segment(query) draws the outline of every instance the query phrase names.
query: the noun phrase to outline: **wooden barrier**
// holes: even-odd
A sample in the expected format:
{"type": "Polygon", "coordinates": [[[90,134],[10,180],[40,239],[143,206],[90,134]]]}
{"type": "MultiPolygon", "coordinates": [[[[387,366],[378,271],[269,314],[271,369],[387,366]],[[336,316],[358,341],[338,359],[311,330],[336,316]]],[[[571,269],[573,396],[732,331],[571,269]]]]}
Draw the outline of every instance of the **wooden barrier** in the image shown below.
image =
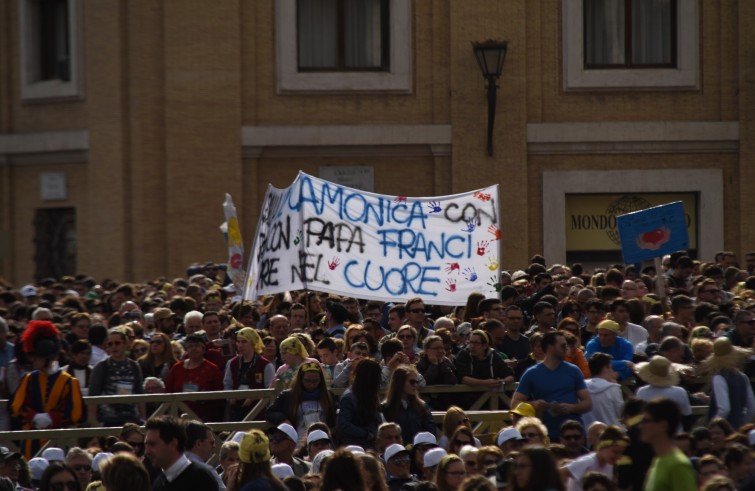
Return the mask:
{"type": "MultiPolygon", "coordinates": [[[[216,451],[222,443],[219,434],[225,432],[247,431],[252,428],[267,429],[271,425],[264,421],[253,421],[259,414],[274,401],[277,395],[275,389],[257,389],[251,390],[153,394],[98,396],[89,396],[84,398],[86,404],[91,408],[101,404],[117,404],[160,403],[159,407],[149,416],[169,415],[191,419],[198,419],[196,415],[185,403],[189,401],[239,399],[250,399],[256,401],[242,421],[206,423],[213,431],[217,442],[216,451]]],[[[474,433],[478,435],[497,432],[505,423],[508,417],[511,395],[516,389],[518,384],[510,384],[498,389],[491,390],[487,388],[459,384],[455,385],[437,385],[425,387],[419,390],[424,394],[481,393],[466,413],[473,425],[474,433]]],[[[3,446],[17,449],[14,441],[29,439],[39,439],[48,440],[47,446],[58,446],[64,448],[74,446],[79,439],[106,436],[117,436],[122,428],[90,426],[77,428],[61,429],[0,432],[0,440],[3,446]]],[[[707,417],[707,406],[694,406],[693,415],[697,416],[696,425],[707,417]]],[[[622,388],[625,396],[633,395],[631,388],[633,380],[624,383],[622,388]]],[[[434,421],[440,426],[445,416],[445,412],[433,412],[434,421]]],[[[331,388],[333,395],[341,395],[345,388],[331,388]]],[[[0,408],[7,405],[7,400],[0,400],[0,408]]]]}

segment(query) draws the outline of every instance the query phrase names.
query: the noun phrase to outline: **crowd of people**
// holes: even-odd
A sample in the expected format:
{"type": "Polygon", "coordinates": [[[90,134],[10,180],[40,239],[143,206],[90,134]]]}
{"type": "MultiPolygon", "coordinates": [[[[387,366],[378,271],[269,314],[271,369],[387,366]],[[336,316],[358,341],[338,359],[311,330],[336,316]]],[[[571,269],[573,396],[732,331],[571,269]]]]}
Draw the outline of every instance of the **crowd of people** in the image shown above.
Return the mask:
{"type": "Polygon", "coordinates": [[[620,264],[588,272],[580,265],[549,265],[538,255],[525,270],[502,272],[498,297],[472,293],[464,306],[435,306],[418,296],[401,302],[378,302],[311,291],[286,292],[247,302],[236,295],[220,267],[212,263],[191,268],[187,278],[158,279],[142,284],[119,284],[82,275],[40,281],[17,289],[0,281],[0,396],[8,399],[7,408],[0,408],[0,431],[99,426],[123,428],[118,436],[84,440],[71,449],[46,448],[40,438],[17,441],[19,453],[0,446],[0,486],[45,490],[124,489],[281,490],[384,489],[644,490],[755,490],[755,469],[751,452],[755,442],[752,347],[755,337],[755,253],[745,254],[743,269],[732,252],[720,252],[712,262],[697,262],[681,251],[663,258],[663,271],[620,264]],[[151,416],[158,404],[87,404],[85,396],[171,393],[276,388],[277,398],[260,413],[252,397],[187,402],[193,420],[151,416]],[[511,393],[511,421],[492,434],[475,435],[467,412],[481,392],[422,391],[426,386],[460,384],[511,393]],[[270,430],[215,436],[205,422],[246,420],[251,417],[269,422],[270,430]],[[221,458],[217,468],[207,464],[217,449],[221,458]],[[432,411],[445,412],[441,428],[435,422],[432,411]],[[218,450],[216,437],[227,440],[218,450]],[[339,397],[330,388],[345,388],[339,397]]]}

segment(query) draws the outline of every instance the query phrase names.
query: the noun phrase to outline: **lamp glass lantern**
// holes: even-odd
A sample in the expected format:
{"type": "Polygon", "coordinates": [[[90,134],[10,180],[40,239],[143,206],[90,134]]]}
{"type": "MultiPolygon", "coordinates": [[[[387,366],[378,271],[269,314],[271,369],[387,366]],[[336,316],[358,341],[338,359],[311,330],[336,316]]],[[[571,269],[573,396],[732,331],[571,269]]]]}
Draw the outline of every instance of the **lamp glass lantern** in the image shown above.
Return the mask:
{"type": "Polygon", "coordinates": [[[483,75],[487,80],[489,77],[500,78],[507,53],[507,43],[499,41],[486,41],[479,43],[473,43],[474,52],[483,75]]]}
{"type": "Polygon", "coordinates": [[[495,118],[496,106],[496,102],[497,80],[501,75],[507,52],[507,43],[504,41],[496,41],[490,40],[482,42],[472,42],[475,55],[483,76],[487,80],[488,115],[487,148],[488,157],[493,155],[493,130],[495,118]]]}

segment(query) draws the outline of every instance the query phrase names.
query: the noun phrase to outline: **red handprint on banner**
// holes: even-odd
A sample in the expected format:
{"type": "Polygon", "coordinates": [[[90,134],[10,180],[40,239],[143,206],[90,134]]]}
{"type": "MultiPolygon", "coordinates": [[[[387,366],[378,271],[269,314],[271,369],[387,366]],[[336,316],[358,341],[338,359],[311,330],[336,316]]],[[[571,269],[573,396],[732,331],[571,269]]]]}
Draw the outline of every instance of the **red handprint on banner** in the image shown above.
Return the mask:
{"type": "Polygon", "coordinates": [[[477,246],[477,255],[481,256],[485,255],[486,250],[489,245],[489,241],[478,241],[477,246]]]}

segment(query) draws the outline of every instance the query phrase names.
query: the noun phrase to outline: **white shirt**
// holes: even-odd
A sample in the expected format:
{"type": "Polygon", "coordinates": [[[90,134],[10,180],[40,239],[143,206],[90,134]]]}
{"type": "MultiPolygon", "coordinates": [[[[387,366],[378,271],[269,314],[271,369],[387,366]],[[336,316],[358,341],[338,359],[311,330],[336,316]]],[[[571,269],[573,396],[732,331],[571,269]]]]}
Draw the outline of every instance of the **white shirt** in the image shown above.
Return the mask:
{"type": "MultiPolygon", "coordinates": [[[[661,397],[669,398],[676,403],[682,416],[687,416],[692,413],[688,395],[686,390],[678,386],[662,387],[648,385],[637,390],[636,395],[639,399],[649,401],[661,397]]],[[[677,428],[677,432],[683,432],[683,427],[681,422],[677,428]]]]}
{"type": "Polygon", "coordinates": [[[97,346],[92,346],[92,352],[90,360],[89,365],[94,366],[101,361],[105,359],[109,356],[106,351],[102,349],[97,346]]]}
{"type": "Polygon", "coordinates": [[[689,397],[686,390],[677,386],[662,387],[650,385],[639,388],[636,394],[638,398],[647,401],[662,397],[668,398],[675,402],[679,408],[681,415],[686,416],[691,415],[691,407],[689,401],[689,397]]]}
{"type": "Polygon", "coordinates": [[[168,482],[174,481],[192,462],[185,456],[187,455],[182,454],[175,463],[170,466],[169,468],[164,470],[164,473],[168,482]]]}
{"type": "Polygon", "coordinates": [[[624,332],[618,334],[625,338],[632,343],[635,348],[642,342],[646,342],[648,338],[648,334],[647,330],[643,327],[639,325],[631,323],[628,323],[626,328],[624,332]]]}
{"type": "Polygon", "coordinates": [[[602,466],[598,462],[596,453],[593,452],[586,455],[582,456],[566,465],[565,467],[568,471],[570,475],[567,485],[567,491],[581,491],[582,487],[581,482],[583,477],[589,472],[597,472],[612,478],[613,476],[613,466],[609,464],[602,466]]]}
{"type": "MultiPolygon", "coordinates": [[[[731,408],[729,396],[728,385],[725,379],[720,375],[715,375],[712,380],[712,387],[716,400],[716,411],[713,417],[718,417],[727,418],[731,412],[731,408]]],[[[755,413],[755,397],[753,394],[752,386],[747,379],[746,407],[739,409],[746,412],[746,420],[750,421],[755,413]]],[[[746,378],[743,374],[742,376],[746,378]]]]}
{"type": "Polygon", "coordinates": [[[592,410],[582,415],[584,427],[588,428],[593,422],[598,421],[602,422],[608,425],[617,425],[621,426],[620,418],[621,412],[624,402],[620,385],[601,378],[592,378],[585,381],[588,390],[591,396],[592,402],[592,410]]]}

